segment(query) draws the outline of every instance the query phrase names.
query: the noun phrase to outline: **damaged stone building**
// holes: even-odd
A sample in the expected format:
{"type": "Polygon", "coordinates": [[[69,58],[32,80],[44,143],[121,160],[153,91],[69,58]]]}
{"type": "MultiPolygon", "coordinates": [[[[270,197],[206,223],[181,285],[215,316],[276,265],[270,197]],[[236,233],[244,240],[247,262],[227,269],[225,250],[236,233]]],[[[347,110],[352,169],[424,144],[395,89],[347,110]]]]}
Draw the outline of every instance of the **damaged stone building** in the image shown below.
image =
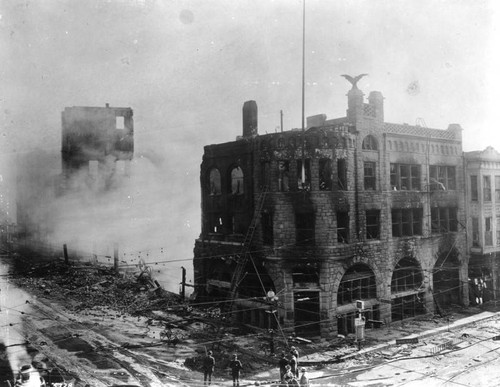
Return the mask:
{"type": "Polygon", "coordinates": [[[469,272],[469,287],[471,304],[476,305],[498,298],[497,288],[500,283],[500,272],[498,262],[500,258],[500,154],[491,146],[482,151],[465,152],[464,156],[466,168],[466,177],[467,189],[466,193],[468,230],[467,247],[470,251],[469,272]]]}
{"type": "Polygon", "coordinates": [[[235,141],[205,146],[200,175],[201,187],[202,229],[194,250],[194,278],[198,299],[221,301],[221,305],[229,305],[234,320],[258,327],[285,329],[301,336],[320,336],[326,338],[354,332],[359,300],[368,324],[377,326],[431,312],[445,304],[468,304],[467,272],[469,263],[465,253],[464,168],[462,154],[462,128],[454,123],[444,130],[384,122],[384,98],[379,91],[371,91],[366,102],[363,92],[354,85],[347,95],[346,117],[329,119],[324,115],[308,117],[306,130],[296,129],[269,134],[257,134],[257,102],[248,100],[243,107],[243,133],[235,141]]]}
{"type": "MultiPolygon", "coordinates": [[[[99,190],[111,188],[116,179],[129,173],[130,167],[130,161],[133,157],[134,147],[134,139],[133,110],[128,107],[111,107],[107,103],[105,107],[66,107],[62,113],[62,188],[63,192],[71,188],[72,179],[75,175],[83,172],[86,176],[85,183],[90,189],[99,190]]],[[[81,182],[81,178],[75,181],[81,182]]]]}

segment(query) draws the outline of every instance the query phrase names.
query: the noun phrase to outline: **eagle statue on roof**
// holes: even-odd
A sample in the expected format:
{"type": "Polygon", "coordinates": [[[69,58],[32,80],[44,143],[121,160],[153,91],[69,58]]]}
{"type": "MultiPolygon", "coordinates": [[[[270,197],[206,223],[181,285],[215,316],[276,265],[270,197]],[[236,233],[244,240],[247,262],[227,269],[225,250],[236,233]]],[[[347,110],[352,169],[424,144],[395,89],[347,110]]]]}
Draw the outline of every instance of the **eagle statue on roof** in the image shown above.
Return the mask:
{"type": "Polygon", "coordinates": [[[363,77],[369,75],[367,74],[361,74],[357,76],[353,77],[349,75],[343,74],[341,76],[348,80],[352,85],[352,89],[357,89],[357,82],[363,77]]]}

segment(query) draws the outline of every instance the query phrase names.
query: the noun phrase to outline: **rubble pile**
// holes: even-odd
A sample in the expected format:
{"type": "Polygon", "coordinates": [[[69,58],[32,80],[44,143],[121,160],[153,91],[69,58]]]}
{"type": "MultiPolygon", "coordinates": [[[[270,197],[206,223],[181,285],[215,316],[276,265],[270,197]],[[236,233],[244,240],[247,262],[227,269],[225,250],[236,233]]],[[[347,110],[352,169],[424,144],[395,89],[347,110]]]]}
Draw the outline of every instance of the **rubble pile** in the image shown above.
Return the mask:
{"type": "Polygon", "coordinates": [[[13,275],[12,280],[20,286],[39,294],[49,296],[54,299],[63,299],[67,302],[70,301],[74,312],[102,306],[107,306],[119,311],[133,315],[144,314],[154,309],[161,309],[175,303],[179,303],[179,297],[158,287],[154,287],[154,283],[147,275],[131,273],[117,273],[113,268],[87,264],[67,265],[60,261],[55,261],[31,266],[23,272],[13,275]]]}

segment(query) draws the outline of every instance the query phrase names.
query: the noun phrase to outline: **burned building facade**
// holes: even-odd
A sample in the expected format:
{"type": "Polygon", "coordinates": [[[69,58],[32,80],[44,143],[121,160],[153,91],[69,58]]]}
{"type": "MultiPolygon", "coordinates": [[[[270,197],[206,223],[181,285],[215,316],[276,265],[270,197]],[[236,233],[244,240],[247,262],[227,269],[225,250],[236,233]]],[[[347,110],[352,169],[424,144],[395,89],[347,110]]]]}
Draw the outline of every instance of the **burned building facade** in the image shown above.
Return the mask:
{"type": "Polygon", "coordinates": [[[92,188],[103,189],[109,188],[117,174],[126,174],[129,169],[129,162],[133,157],[134,147],[133,132],[134,134],[133,113],[132,108],[110,107],[107,103],[105,107],[67,107],[62,113],[62,158],[63,190],[67,189],[73,175],[83,171],[88,173],[88,183],[92,188]]]}
{"type": "Polygon", "coordinates": [[[363,301],[363,315],[372,324],[388,323],[431,312],[442,305],[452,303],[468,303],[467,274],[467,257],[463,255],[465,243],[464,178],[461,127],[453,123],[445,130],[384,122],[384,98],[380,92],[371,92],[366,103],[363,92],[354,85],[348,96],[346,117],[328,119],[323,115],[308,117],[306,130],[292,130],[263,135],[257,134],[257,106],[253,100],[243,105],[243,135],[233,142],[205,146],[201,167],[202,229],[194,250],[194,278],[198,296],[210,300],[228,301],[235,320],[264,328],[282,328],[300,335],[332,337],[338,334],[353,333],[358,301],[363,301]]]}
{"type": "Polygon", "coordinates": [[[472,304],[479,304],[498,298],[498,287],[500,281],[500,154],[493,147],[489,147],[482,151],[465,152],[464,157],[465,161],[467,189],[466,193],[467,211],[467,227],[468,231],[467,246],[470,252],[469,273],[469,280],[470,300],[472,304]]]}

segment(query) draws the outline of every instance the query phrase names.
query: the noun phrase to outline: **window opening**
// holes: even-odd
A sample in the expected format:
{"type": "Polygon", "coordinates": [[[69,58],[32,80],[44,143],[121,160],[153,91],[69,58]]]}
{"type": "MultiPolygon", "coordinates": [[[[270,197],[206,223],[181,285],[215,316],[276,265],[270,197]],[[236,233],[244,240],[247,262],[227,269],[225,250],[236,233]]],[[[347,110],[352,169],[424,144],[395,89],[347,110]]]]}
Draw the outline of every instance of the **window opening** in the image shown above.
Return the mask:
{"type": "Polygon", "coordinates": [[[125,129],[125,117],[123,116],[116,116],[116,122],[115,120],[116,125],[116,129],[120,129],[121,130],[125,129]]]}
{"type": "Polygon", "coordinates": [[[244,187],[243,183],[244,181],[244,177],[242,169],[238,166],[234,168],[233,168],[231,172],[231,193],[235,195],[240,195],[244,193],[244,187]]]}
{"type": "Polygon", "coordinates": [[[472,233],[473,243],[472,241],[473,247],[480,247],[479,225],[479,220],[477,217],[473,217],[472,220],[472,233]]]}
{"type": "Polygon", "coordinates": [[[421,168],[419,165],[403,164],[396,164],[390,163],[390,182],[392,190],[420,190],[421,188],[420,180],[421,172],[421,168]]]}
{"type": "Polygon", "coordinates": [[[391,292],[394,293],[402,292],[412,290],[418,290],[423,282],[423,277],[419,266],[413,259],[409,258],[402,258],[397,264],[395,268],[392,276],[391,285],[391,292]]]}
{"type": "Polygon", "coordinates": [[[471,201],[478,201],[478,176],[474,175],[471,175],[470,178],[471,197],[471,201]]]}
{"type": "Polygon", "coordinates": [[[284,161],[282,160],[278,162],[279,178],[278,183],[279,187],[279,191],[284,192],[290,191],[289,190],[289,161],[284,161]]]}
{"type": "Polygon", "coordinates": [[[364,139],[362,145],[362,149],[365,150],[377,150],[378,148],[377,140],[376,140],[374,136],[370,135],[367,135],[364,139]]]}
{"type": "Polygon", "coordinates": [[[222,231],[223,223],[222,218],[220,213],[212,213],[210,214],[209,223],[209,232],[214,233],[221,233],[222,231]]]}
{"type": "Polygon", "coordinates": [[[319,162],[319,182],[320,180],[319,186],[320,190],[332,190],[333,181],[332,180],[332,168],[331,159],[320,159],[319,162]]]}
{"type": "Polygon", "coordinates": [[[364,162],[364,189],[367,190],[375,190],[376,188],[376,179],[375,162],[364,162]]]}
{"type": "Polygon", "coordinates": [[[423,213],[422,209],[418,208],[414,208],[412,209],[393,209],[391,213],[392,223],[392,236],[395,237],[409,236],[418,235],[422,235],[422,219],[423,213]]]}
{"type": "Polygon", "coordinates": [[[314,245],[315,239],[315,234],[314,213],[307,212],[307,213],[295,213],[296,235],[296,245],[301,246],[309,246],[314,245]]]}
{"type": "Polygon", "coordinates": [[[370,211],[366,211],[366,238],[369,239],[379,239],[380,235],[380,211],[378,210],[368,210],[370,211]]]}
{"type": "Polygon", "coordinates": [[[496,221],[496,242],[497,246],[500,246],[500,216],[497,216],[496,221]]]}
{"type": "Polygon", "coordinates": [[[353,266],[346,271],[340,283],[337,294],[337,305],[343,305],[354,302],[357,300],[364,300],[376,298],[376,285],[375,276],[372,270],[368,267],[361,264],[353,266]]]}
{"type": "Polygon", "coordinates": [[[261,183],[262,187],[269,187],[270,185],[270,162],[268,161],[265,161],[261,162],[261,183]]]}
{"type": "Polygon", "coordinates": [[[456,232],[458,229],[457,212],[457,208],[444,208],[433,207],[431,210],[431,232],[435,233],[456,232]]]}
{"type": "Polygon", "coordinates": [[[297,188],[300,190],[309,190],[310,188],[311,177],[310,164],[310,160],[308,159],[303,160],[299,159],[298,161],[297,159],[297,188]],[[303,162],[304,160],[304,166],[302,162],[303,162]]]}
{"type": "Polygon", "coordinates": [[[337,177],[338,189],[341,190],[347,190],[347,164],[345,159],[338,159],[337,162],[337,177]]]}
{"type": "Polygon", "coordinates": [[[454,166],[441,166],[431,165],[429,166],[430,184],[430,190],[436,191],[437,190],[456,190],[456,171],[454,166]]]}
{"type": "Polygon", "coordinates": [[[483,197],[484,201],[491,201],[491,180],[490,176],[483,176],[483,197]]]}
{"type": "Polygon", "coordinates": [[[349,217],[348,212],[337,212],[337,239],[338,243],[349,243],[349,217]]]}
{"type": "Polygon", "coordinates": [[[211,168],[209,175],[210,195],[220,195],[221,193],[221,176],[219,170],[215,168],[213,168],[212,170],[211,168]]]}
{"type": "Polygon", "coordinates": [[[485,220],[485,245],[487,246],[491,246],[493,245],[492,230],[492,218],[490,217],[486,217],[485,220]]]}
{"type": "Polygon", "coordinates": [[[500,203],[500,176],[495,176],[495,201],[498,203],[500,203]]]}

